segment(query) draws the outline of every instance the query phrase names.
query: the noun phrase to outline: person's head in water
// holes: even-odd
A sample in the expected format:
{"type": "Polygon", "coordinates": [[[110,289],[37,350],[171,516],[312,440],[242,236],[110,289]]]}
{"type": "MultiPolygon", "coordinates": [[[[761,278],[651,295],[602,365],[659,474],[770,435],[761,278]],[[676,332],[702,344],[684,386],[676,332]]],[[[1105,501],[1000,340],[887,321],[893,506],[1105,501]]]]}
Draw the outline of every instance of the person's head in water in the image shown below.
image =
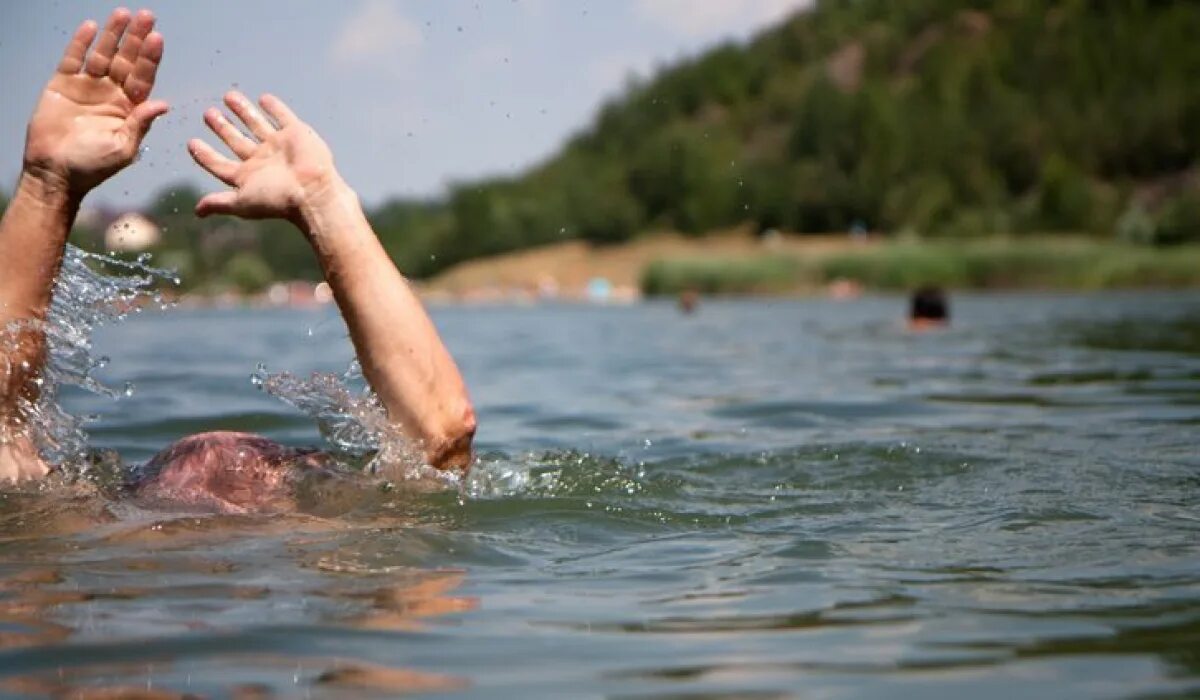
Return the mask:
{"type": "Polygon", "coordinates": [[[942,326],[949,322],[949,307],[944,293],[938,286],[923,286],[912,294],[909,318],[910,327],[917,328],[925,328],[942,326]]]}
{"type": "Polygon", "coordinates": [[[699,300],[699,293],[694,289],[689,288],[680,293],[678,301],[678,307],[683,314],[690,314],[695,311],[699,300]]]}

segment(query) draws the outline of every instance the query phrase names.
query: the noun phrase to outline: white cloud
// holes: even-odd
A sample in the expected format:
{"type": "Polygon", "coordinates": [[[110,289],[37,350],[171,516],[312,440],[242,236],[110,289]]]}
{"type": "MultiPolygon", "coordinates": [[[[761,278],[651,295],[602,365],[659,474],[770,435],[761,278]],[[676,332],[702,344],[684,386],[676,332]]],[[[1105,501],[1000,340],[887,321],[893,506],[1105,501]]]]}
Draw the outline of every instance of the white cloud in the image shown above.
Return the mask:
{"type": "Polygon", "coordinates": [[[689,37],[700,37],[716,34],[730,34],[767,25],[782,19],[794,11],[812,6],[814,0],[636,0],[636,11],[643,18],[678,34],[689,37]]]}
{"type": "Polygon", "coordinates": [[[403,62],[419,50],[425,40],[418,24],[404,16],[391,0],[365,0],[356,12],[349,17],[338,32],[331,47],[331,57],[336,63],[344,65],[366,63],[385,66],[403,62]]]}

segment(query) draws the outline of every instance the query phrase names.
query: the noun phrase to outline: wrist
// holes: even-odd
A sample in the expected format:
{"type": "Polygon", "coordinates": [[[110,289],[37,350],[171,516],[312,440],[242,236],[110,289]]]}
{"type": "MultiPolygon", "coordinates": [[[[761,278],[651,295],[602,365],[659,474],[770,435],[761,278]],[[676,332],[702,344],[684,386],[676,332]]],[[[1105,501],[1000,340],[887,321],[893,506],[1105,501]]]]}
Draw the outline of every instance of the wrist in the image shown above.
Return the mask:
{"type": "Polygon", "coordinates": [[[16,191],[18,195],[23,196],[44,207],[72,211],[77,210],[83,198],[83,193],[78,192],[71,187],[67,178],[46,168],[26,165],[22,170],[18,180],[16,191]]]}
{"type": "Polygon", "coordinates": [[[302,192],[297,210],[295,223],[310,239],[323,235],[333,227],[335,222],[361,211],[357,193],[335,172],[327,176],[313,179],[302,188],[302,192]]]}

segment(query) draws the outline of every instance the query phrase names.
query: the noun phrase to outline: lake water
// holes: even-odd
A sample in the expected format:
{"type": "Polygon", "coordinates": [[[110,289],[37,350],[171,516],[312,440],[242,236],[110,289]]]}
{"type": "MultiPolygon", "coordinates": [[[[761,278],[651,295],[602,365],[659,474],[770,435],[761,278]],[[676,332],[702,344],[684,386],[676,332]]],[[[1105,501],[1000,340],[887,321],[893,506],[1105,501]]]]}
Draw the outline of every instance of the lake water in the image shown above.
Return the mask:
{"type": "MultiPolygon", "coordinates": [[[[707,302],[691,317],[662,302],[623,307],[439,308],[433,314],[467,377],[479,414],[482,463],[467,493],[372,489],[317,516],[214,518],[153,513],[84,496],[4,498],[0,525],[0,696],[42,696],[109,687],[159,697],[362,697],[426,691],[476,697],[1031,698],[1181,697],[1200,693],[1200,299],[1192,293],[1053,297],[1008,295],[954,298],[951,330],[913,335],[902,327],[904,300],[707,302]]],[[[320,444],[313,422],[254,387],[248,378],[260,361],[276,372],[342,371],[353,356],[337,314],[323,311],[172,311],[138,317],[97,337],[98,351],[113,357],[104,379],[137,386],[130,399],[67,396],[71,409],[102,416],[91,426],[92,444],[136,463],[183,435],[209,429],[249,429],[297,446],[320,444]]]]}

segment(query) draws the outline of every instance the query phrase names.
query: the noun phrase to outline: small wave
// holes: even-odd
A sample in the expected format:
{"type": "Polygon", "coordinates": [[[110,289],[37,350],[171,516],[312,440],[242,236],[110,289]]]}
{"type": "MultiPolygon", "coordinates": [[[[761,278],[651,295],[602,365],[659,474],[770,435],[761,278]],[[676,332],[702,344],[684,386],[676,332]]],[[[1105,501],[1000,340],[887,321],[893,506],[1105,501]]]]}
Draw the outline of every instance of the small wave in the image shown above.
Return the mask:
{"type": "Polygon", "coordinates": [[[644,465],[626,465],[616,460],[574,451],[563,451],[517,459],[501,455],[486,456],[478,460],[464,481],[463,496],[477,500],[515,496],[542,498],[559,498],[620,495],[632,496],[644,493],[648,486],[644,465]]]}

